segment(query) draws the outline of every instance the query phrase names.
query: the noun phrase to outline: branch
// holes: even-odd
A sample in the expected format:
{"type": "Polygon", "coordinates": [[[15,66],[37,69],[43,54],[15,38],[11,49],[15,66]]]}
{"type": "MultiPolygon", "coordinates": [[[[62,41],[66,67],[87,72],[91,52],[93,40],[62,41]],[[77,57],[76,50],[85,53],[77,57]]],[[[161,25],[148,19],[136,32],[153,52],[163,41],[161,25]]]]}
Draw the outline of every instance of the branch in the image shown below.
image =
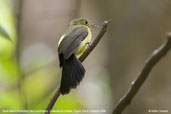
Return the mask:
{"type": "Polygon", "coordinates": [[[104,21],[104,22],[101,29],[99,33],[96,37],[91,43],[89,47],[87,49],[81,56],[79,59],[82,63],[86,58],[92,51],[96,46],[99,42],[105,33],[107,29],[107,27],[109,23],[111,20],[107,20],[109,21],[104,21]]]}
{"type": "MultiPolygon", "coordinates": [[[[106,21],[105,20],[100,31],[96,37],[92,42],[89,47],[88,49],[87,47],[87,49],[82,55],[79,59],[82,63],[86,58],[92,51],[96,46],[99,42],[101,38],[102,38],[105,33],[107,29],[108,23],[109,25],[110,20],[106,21]]],[[[50,114],[50,112],[52,109],[55,103],[59,97],[60,95],[60,90],[61,89],[57,88],[54,95],[52,97],[50,101],[49,102],[49,103],[46,108],[46,112],[43,114],[50,114]]]]}
{"type": "Polygon", "coordinates": [[[21,37],[22,31],[22,25],[23,17],[22,19],[23,15],[23,7],[24,1],[22,0],[18,0],[18,7],[16,17],[17,21],[17,25],[16,29],[17,35],[16,44],[14,56],[15,56],[17,64],[17,70],[19,77],[18,84],[18,88],[20,96],[22,100],[22,102],[24,106],[25,110],[26,109],[28,108],[28,104],[25,92],[23,88],[22,89],[23,81],[24,77],[22,73],[21,66],[20,62],[21,62],[20,58],[22,46],[21,48],[21,44],[22,45],[21,41],[22,37],[21,39],[22,35],[21,37]]]}
{"type": "Polygon", "coordinates": [[[137,77],[137,79],[131,83],[131,87],[130,87],[125,95],[120,99],[115,108],[113,112],[113,114],[121,114],[125,108],[129,105],[136,94],[139,90],[143,83],[144,83],[153,67],[160,61],[162,57],[164,57],[171,48],[171,32],[169,33],[168,34],[167,39],[159,48],[155,50],[152,54],[145,62],[145,64],[142,70],[137,77]]]}
{"type": "Polygon", "coordinates": [[[16,27],[17,31],[17,39],[15,52],[17,61],[20,65],[20,50],[21,46],[20,48],[21,44],[21,25],[22,21],[21,23],[22,19],[22,15],[23,11],[22,13],[23,9],[23,1],[21,0],[17,1],[19,2],[18,5],[18,10],[16,18],[17,18],[17,29],[16,27]]]}

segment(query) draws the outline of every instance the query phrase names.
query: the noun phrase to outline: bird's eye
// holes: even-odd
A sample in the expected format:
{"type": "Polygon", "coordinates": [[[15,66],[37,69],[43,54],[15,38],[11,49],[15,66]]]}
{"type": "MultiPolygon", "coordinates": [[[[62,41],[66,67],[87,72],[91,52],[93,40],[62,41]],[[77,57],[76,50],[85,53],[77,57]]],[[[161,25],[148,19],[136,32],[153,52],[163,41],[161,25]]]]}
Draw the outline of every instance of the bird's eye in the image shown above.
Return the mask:
{"type": "Polygon", "coordinates": [[[88,21],[85,21],[85,24],[88,24],[88,21]]]}

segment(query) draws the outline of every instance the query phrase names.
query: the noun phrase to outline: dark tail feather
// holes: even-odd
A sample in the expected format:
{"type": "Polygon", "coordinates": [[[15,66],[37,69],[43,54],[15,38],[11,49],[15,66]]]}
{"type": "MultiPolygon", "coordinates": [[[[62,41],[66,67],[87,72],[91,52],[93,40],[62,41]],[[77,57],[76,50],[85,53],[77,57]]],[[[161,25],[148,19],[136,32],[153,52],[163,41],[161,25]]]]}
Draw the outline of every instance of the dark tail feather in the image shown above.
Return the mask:
{"type": "Polygon", "coordinates": [[[64,58],[60,60],[62,60],[62,78],[60,87],[60,91],[63,95],[69,93],[71,88],[75,88],[77,87],[84,76],[85,72],[85,70],[83,66],[80,61],[76,58],[74,54],[68,59],[66,61],[64,58]]]}

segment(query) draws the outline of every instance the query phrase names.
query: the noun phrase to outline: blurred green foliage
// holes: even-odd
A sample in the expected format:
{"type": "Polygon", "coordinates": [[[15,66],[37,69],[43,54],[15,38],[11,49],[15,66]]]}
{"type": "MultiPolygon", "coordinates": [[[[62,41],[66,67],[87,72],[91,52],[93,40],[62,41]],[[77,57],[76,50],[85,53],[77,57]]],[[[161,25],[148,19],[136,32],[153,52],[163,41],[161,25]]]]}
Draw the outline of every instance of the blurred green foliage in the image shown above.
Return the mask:
{"type": "Polygon", "coordinates": [[[0,24],[0,35],[3,37],[8,39],[9,41],[10,39],[10,38],[8,34],[0,24]]]}
{"type": "Polygon", "coordinates": [[[14,50],[16,38],[15,20],[14,19],[12,9],[10,5],[10,0],[0,0],[0,9],[1,7],[0,14],[0,58],[4,57],[5,58],[9,58],[12,54],[14,50]],[[11,41],[9,40],[6,39],[11,39],[11,41]]]}
{"type": "MultiPolygon", "coordinates": [[[[44,110],[49,101],[51,96],[52,96],[53,92],[58,85],[54,79],[57,75],[61,76],[60,75],[55,73],[60,71],[61,70],[52,67],[41,70],[37,72],[34,72],[28,75],[25,73],[33,70],[38,67],[36,66],[42,67],[42,60],[44,64],[45,63],[49,63],[50,58],[49,60],[47,57],[43,57],[39,59],[36,61],[32,60],[26,67],[19,70],[19,64],[16,60],[14,50],[15,52],[16,38],[16,27],[15,20],[12,7],[13,4],[11,0],[0,0],[0,9],[1,7],[0,14],[0,111],[3,110],[17,110],[22,109],[22,110],[26,109],[33,110],[44,110]]],[[[65,98],[61,96],[53,109],[55,110],[58,109],[80,109],[82,106],[74,94],[72,94],[65,96],[65,98]]]]}
{"type": "Polygon", "coordinates": [[[16,37],[16,31],[15,22],[12,10],[10,5],[10,1],[8,0],[0,0],[0,9],[1,7],[0,14],[0,109],[12,109],[10,108],[18,109],[21,107],[19,94],[18,90],[14,89],[18,79],[17,67],[15,66],[17,65],[14,59],[12,58],[14,50],[16,37]]]}

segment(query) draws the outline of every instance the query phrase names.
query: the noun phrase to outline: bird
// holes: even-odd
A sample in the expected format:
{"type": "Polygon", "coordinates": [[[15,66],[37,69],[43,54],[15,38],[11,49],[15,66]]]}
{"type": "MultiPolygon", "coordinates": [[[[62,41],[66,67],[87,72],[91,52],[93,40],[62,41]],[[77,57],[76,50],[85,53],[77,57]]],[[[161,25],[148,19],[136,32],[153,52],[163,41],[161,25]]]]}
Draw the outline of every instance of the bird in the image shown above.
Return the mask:
{"type": "Polygon", "coordinates": [[[84,52],[87,48],[91,41],[92,35],[90,28],[95,27],[98,25],[91,23],[92,22],[85,18],[78,18],[73,20],[72,20],[69,25],[69,26],[66,31],[61,37],[58,43],[58,51],[59,65],[62,70],[62,74],[60,86],[60,92],[63,96],[64,95],[69,93],[71,89],[76,88],[80,83],[84,76],[86,71],[84,67],[80,61],[79,58],[84,52]]]}

